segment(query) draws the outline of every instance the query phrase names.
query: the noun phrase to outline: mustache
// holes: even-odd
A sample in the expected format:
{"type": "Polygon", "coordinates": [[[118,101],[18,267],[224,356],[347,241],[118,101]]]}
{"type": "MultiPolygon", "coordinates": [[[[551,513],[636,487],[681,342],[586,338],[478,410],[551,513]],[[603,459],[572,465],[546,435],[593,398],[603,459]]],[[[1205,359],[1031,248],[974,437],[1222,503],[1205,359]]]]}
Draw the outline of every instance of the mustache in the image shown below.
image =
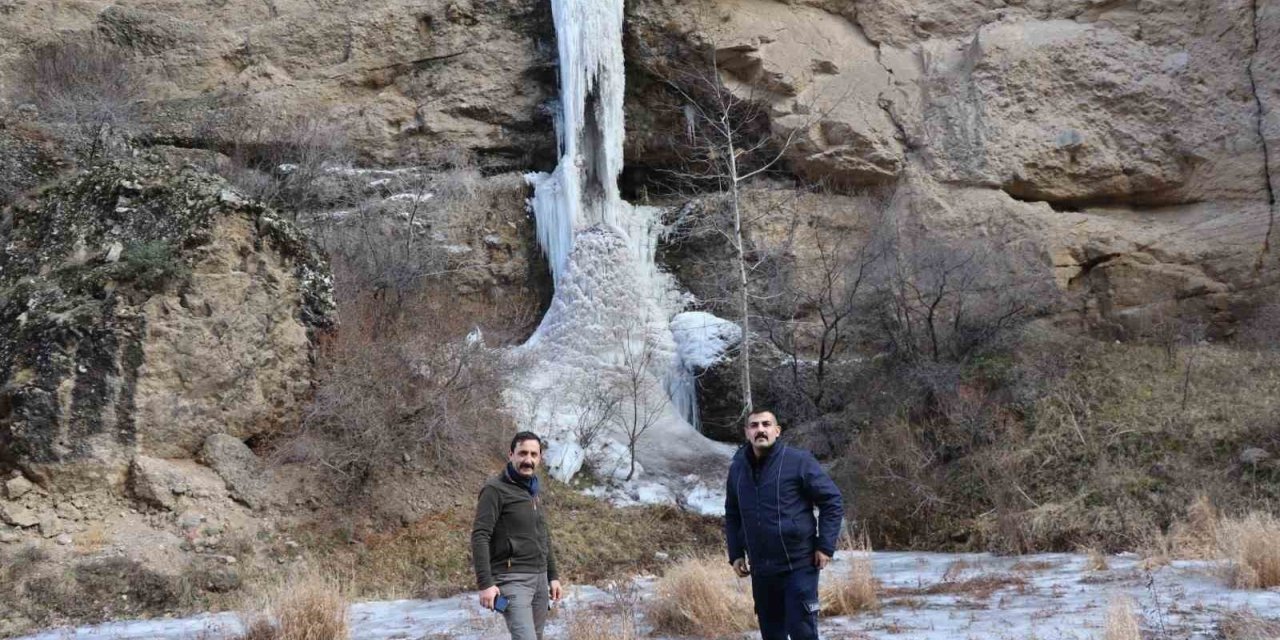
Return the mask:
{"type": "Polygon", "coordinates": [[[535,468],[535,465],[531,463],[521,463],[519,466],[520,469],[527,469],[525,468],[531,469],[535,468]]]}

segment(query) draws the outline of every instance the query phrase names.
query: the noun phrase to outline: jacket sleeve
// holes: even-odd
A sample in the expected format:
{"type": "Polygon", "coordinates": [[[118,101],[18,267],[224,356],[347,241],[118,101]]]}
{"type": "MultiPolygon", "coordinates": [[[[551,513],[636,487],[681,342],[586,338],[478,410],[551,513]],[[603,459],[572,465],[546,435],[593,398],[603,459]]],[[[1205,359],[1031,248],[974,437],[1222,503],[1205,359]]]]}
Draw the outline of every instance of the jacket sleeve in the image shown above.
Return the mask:
{"type": "Polygon", "coordinates": [[[546,523],[544,513],[543,518],[544,522],[543,527],[545,538],[545,542],[547,550],[547,576],[548,582],[558,580],[558,571],[556,565],[555,553],[552,541],[549,524],[546,523]]]}
{"type": "Polygon", "coordinates": [[[819,508],[819,531],[818,550],[829,556],[834,556],[841,523],[844,513],[842,496],[838,488],[812,454],[806,454],[803,465],[803,484],[806,494],[813,505],[819,508]]]}
{"type": "Polygon", "coordinates": [[[501,501],[498,490],[490,486],[485,486],[480,492],[471,534],[471,546],[474,571],[479,589],[487,589],[495,584],[490,568],[490,543],[497,519],[501,511],[501,501]]]}
{"type": "Polygon", "coordinates": [[[731,563],[745,556],[744,544],[742,537],[742,521],[734,479],[737,470],[736,465],[731,465],[726,482],[725,513],[725,538],[727,543],[729,560],[731,563]]]}

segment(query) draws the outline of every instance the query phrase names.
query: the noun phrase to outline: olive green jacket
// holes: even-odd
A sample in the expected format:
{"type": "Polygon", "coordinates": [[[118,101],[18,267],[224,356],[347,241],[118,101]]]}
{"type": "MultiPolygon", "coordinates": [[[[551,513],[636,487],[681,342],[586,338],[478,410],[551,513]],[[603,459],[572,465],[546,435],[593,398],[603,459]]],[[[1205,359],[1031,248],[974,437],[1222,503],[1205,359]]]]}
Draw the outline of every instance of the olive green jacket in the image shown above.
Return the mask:
{"type": "Polygon", "coordinates": [[[487,481],[480,493],[471,536],[472,558],[478,586],[484,590],[496,584],[494,576],[506,573],[547,573],[548,581],[558,579],[554,555],[539,499],[501,473],[487,481]]]}

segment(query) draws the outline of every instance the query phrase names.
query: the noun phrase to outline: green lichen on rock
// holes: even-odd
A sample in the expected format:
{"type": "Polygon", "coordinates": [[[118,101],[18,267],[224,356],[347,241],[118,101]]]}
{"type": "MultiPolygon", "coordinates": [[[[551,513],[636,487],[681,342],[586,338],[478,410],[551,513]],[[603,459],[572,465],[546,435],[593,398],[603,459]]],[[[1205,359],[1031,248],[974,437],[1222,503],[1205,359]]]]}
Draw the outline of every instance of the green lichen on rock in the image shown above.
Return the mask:
{"type": "Polygon", "coordinates": [[[47,464],[102,457],[104,448],[127,447],[137,440],[133,397],[147,332],[146,301],[160,294],[184,296],[192,286],[192,271],[206,246],[213,246],[220,223],[238,216],[252,227],[252,251],[271,250],[295,276],[300,297],[296,319],[310,331],[333,325],[332,279],[325,261],[305,235],[270,210],[239,196],[223,180],[194,167],[175,168],[146,157],[98,166],[49,187],[5,211],[4,246],[0,253],[0,440],[0,466],[47,464]]]}

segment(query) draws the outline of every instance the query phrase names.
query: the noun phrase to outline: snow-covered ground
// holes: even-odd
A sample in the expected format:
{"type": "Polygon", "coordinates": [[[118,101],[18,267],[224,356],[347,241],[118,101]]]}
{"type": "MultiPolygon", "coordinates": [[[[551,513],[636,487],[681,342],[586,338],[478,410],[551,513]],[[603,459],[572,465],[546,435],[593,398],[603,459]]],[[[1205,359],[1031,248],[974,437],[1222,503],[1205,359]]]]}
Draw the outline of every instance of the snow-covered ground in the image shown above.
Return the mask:
{"type": "MultiPolygon", "coordinates": [[[[1087,557],[1073,554],[1046,554],[1016,557],[997,557],[985,554],[949,554],[874,552],[873,571],[881,586],[882,609],[874,613],[822,619],[822,631],[825,638],[1042,640],[1100,638],[1108,604],[1119,595],[1131,598],[1146,630],[1155,638],[1215,638],[1217,621],[1230,612],[1244,610],[1260,615],[1280,616],[1280,591],[1242,591],[1225,588],[1212,563],[1178,562],[1147,570],[1136,556],[1109,557],[1106,570],[1090,571],[1087,557]]],[[[370,640],[456,638],[462,640],[498,639],[507,637],[499,616],[479,610],[472,593],[439,600],[370,602],[353,605],[350,618],[353,639],[370,640]]],[[[220,614],[177,620],[126,622],[47,632],[20,640],[114,639],[217,640],[234,637],[240,626],[236,614],[220,614]]],[[[614,600],[606,591],[590,586],[574,586],[548,631],[547,638],[564,638],[564,623],[575,611],[605,606],[614,600]]],[[[641,603],[653,594],[654,578],[637,579],[641,603]]],[[[826,577],[846,567],[847,558],[838,557],[826,577]]]]}

